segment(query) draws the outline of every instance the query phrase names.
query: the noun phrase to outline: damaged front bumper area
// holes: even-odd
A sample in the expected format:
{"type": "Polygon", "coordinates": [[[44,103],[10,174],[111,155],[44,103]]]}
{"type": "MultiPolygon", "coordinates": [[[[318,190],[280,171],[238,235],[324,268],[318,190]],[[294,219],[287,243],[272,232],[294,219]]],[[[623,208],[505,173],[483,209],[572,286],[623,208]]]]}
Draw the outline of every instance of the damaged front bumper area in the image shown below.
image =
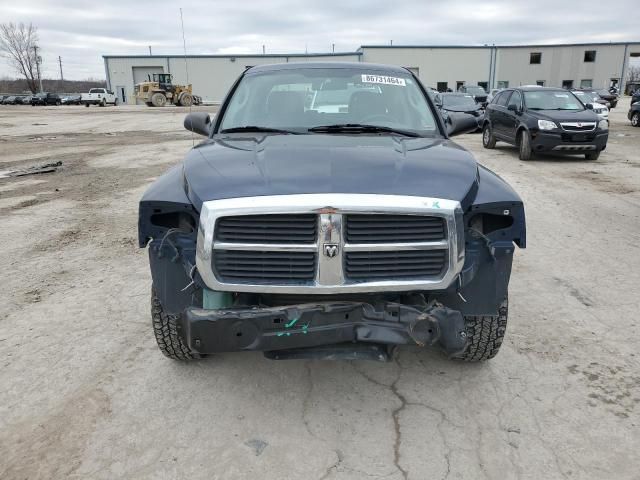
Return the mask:
{"type": "Polygon", "coordinates": [[[355,345],[386,346],[402,345],[437,346],[449,356],[454,357],[463,353],[467,345],[464,319],[461,313],[434,302],[424,305],[408,305],[388,302],[375,305],[358,302],[321,302],[295,305],[259,308],[233,308],[214,310],[191,308],[184,311],[180,317],[179,328],[182,338],[192,351],[201,354],[237,351],[262,351],[271,358],[346,358],[339,353],[347,351],[350,359],[362,358],[375,351],[365,347],[359,350],[355,345]],[[339,348],[348,343],[350,348],[339,348]],[[357,352],[365,352],[361,357],[357,352]]]}

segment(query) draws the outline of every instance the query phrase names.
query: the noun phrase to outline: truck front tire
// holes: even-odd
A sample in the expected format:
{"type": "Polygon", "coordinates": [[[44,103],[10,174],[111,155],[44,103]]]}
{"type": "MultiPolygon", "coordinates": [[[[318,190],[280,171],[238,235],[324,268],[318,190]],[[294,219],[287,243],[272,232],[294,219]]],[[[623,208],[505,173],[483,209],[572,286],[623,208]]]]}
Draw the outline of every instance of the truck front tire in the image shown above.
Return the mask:
{"type": "Polygon", "coordinates": [[[177,316],[166,314],[161,303],[152,286],[151,299],[151,311],[153,328],[156,341],[159,348],[164,355],[169,358],[174,360],[187,361],[200,358],[198,354],[192,353],[182,340],[177,331],[177,316]]]}
{"type": "Polygon", "coordinates": [[[475,362],[484,361],[495,357],[498,353],[505,336],[508,316],[508,299],[505,299],[498,309],[498,315],[494,316],[465,316],[465,331],[468,338],[468,347],[460,358],[465,361],[470,362],[475,362]]]}
{"type": "Polygon", "coordinates": [[[167,99],[165,95],[161,93],[154,93],[151,97],[151,102],[154,107],[164,107],[167,101],[167,99]]]}

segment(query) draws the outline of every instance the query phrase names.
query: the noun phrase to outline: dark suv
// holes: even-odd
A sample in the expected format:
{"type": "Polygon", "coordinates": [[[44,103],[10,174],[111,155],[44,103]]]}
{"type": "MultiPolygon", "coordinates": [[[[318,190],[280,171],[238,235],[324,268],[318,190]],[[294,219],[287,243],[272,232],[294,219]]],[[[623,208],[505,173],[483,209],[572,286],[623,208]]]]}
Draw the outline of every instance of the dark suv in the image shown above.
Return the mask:
{"type": "Polygon", "coordinates": [[[61,97],[57,94],[53,93],[47,93],[43,92],[36,95],[31,98],[31,106],[40,105],[61,105],[62,101],[61,97]]]}
{"type": "Polygon", "coordinates": [[[586,160],[596,160],[602,150],[606,148],[608,137],[608,121],[599,119],[592,109],[591,104],[584,105],[572,92],[563,89],[536,87],[521,87],[501,91],[487,107],[483,127],[483,147],[493,149],[497,141],[503,141],[518,146],[520,160],[529,160],[535,152],[574,153],[584,153],[586,160]]]}

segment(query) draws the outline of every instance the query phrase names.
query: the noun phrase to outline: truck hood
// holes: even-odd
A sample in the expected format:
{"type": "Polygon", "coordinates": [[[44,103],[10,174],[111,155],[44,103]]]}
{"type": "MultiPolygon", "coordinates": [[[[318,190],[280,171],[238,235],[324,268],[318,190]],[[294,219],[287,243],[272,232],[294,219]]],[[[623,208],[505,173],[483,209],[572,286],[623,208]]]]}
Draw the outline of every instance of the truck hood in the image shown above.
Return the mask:
{"type": "Polygon", "coordinates": [[[478,169],[475,159],[469,152],[449,140],[441,138],[415,138],[384,135],[327,135],[323,134],[297,135],[232,134],[227,136],[208,140],[191,150],[185,159],[183,172],[186,192],[194,207],[200,212],[202,202],[219,199],[256,196],[319,193],[355,193],[422,196],[460,201],[465,209],[471,204],[478,188],[478,169]]]}

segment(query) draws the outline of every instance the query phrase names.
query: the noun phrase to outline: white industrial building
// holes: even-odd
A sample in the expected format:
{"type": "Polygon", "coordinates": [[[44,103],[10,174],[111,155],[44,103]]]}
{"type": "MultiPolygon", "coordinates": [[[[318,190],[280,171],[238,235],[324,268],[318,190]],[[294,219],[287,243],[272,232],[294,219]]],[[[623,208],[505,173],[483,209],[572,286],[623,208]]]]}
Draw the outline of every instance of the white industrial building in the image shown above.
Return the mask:
{"type": "Polygon", "coordinates": [[[444,90],[448,88],[455,90],[464,84],[496,88],[529,84],[549,86],[605,88],[615,84],[622,89],[630,57],[640,57],[640,42],[551,45],[483,46],[408,46],[382,45],[362,46],[356,52],[320,54],[210,55],[191,55],[187,56],[167,55],[131,56],[104,56],[107,84],[119,97],[122,103],[136,103],[133,85],[147,79],[149,73],[172,73],[175,83],[192,83],[194,93],[211,102],[220,102],[235,79],[249,66],[272,63],[322,61],[338,61],[392,64],[409,68],[419,77],[424,85],[444,90]]]}

